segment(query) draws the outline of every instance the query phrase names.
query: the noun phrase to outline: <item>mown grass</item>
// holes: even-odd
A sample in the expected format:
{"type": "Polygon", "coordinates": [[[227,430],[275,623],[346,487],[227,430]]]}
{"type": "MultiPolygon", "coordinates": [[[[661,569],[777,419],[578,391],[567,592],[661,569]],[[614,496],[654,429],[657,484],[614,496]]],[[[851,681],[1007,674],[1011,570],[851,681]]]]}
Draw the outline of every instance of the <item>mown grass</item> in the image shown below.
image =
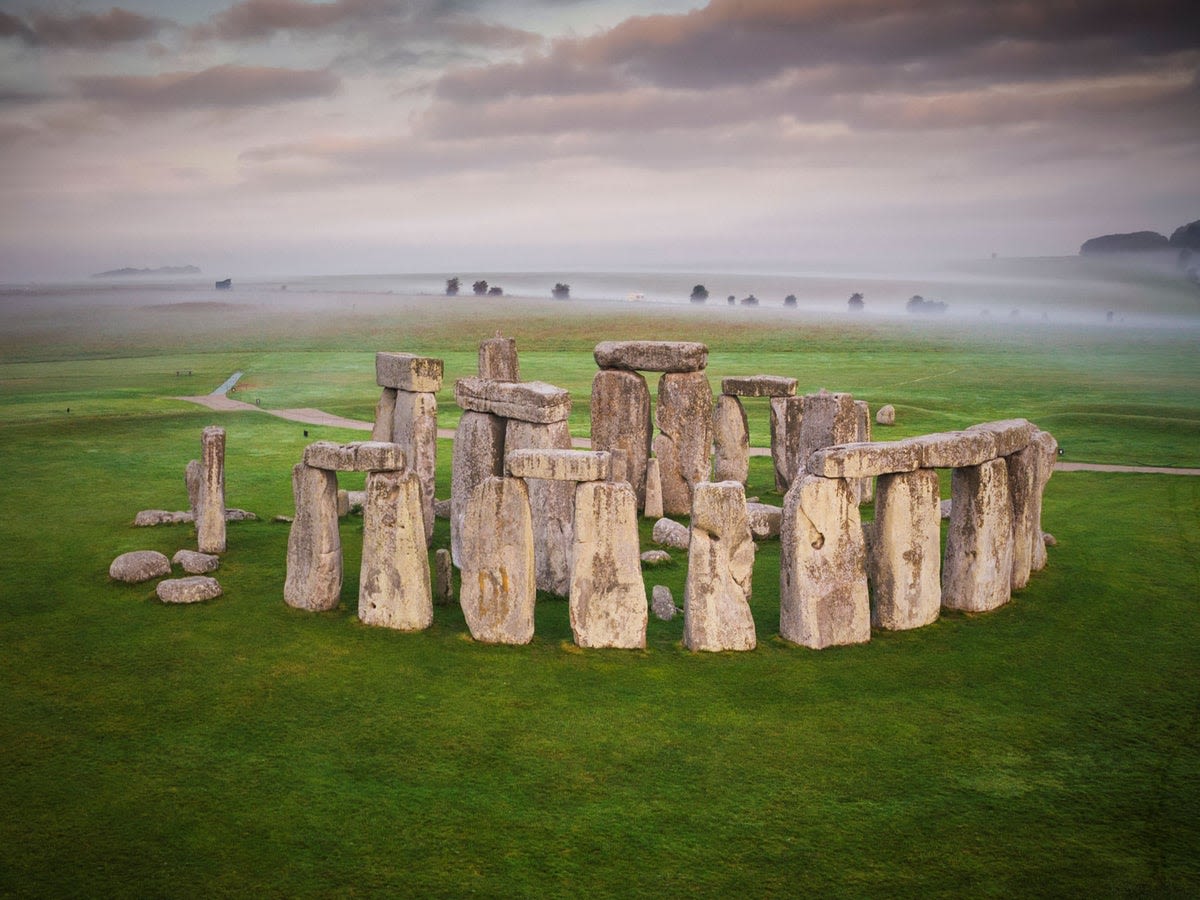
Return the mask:
{"type": "MultiPolygon", "coordinates": [[[[473,644],[457,607],[438,607],[432,629],[412,636],[361,626],[355,616],[361,520],[343,522],[347,577],[340,608],[320,615],[291,610],[281,600],[287,527],[268,520],[291,509],[289,470],[309,439],[361,436],[247,413],[217,415],[173,400],[188,368],[207,391],[239,368],[267,406],[318,406],[369,419],[374,400],[371,349],[415,349],[399,319],[384,344],[361,332],[359,349],[153,349],[130,357],[70,359],[70,347],[0,366],[0,460],[7,514],[0,518],[1,643],[0,780],[8,813],[0,827],[0,895],[217,895],[604,896],[838,893],[865,895],[1193,895],[1200,886],[1200,617],[1200,482],[1188,477],[1062,473],[1050,481],[1044,522],[1059,540],[1046,569],[1004,609],[986,616],[947,615],[931,627],[817,654],[778,639],[778,543],[760,544],[752,605],[760,642],[753,654],[692,655],[681,648],[682,621],[651,621],[645,652],[584,652],[572,645],[565,601],[541,598],[534,643],[517,649],[473,644]],[[231,524],[219,601],[173,609],[155,602],[152,587],[109,584],[106,566],[121,551],[195,546],[190,526],[132,530],[137,509],[185,507],[182,466],[198,452],[200,427],[214,422],[228,429],[228,502],[258,512],[263,521],[231,524]]],[[[831,332],[788,350],[766,332],[761,352],[711,339],[713,375],[768,371],[898,404],[900,434],[1020,413],[1117,462],[1196,463],[1196,362],[1181,342],[1110,347],[1094,364],[1087,349],[960,346],[936,336],[903,348],[886,336],[831,332]]],[[[519,333],[523,374],[571,388],[579,429],[586,413],[594,323],[556,326],[558,348],[534,351],[536,335],[519,333]]],[[[446,357],[449,376],[474,366],[473,344],[485,334],[464,336],[446,357]]],[[[646,576],[682,598],[684,554],[646,576]]],[[[773,494],[769,460],[754,459],[749,493],[773,494]]],[[[439,496],[448,494],[448,444],[442,443],[439,496]]],[[[446,522],[438,522],[435,546],[448,544],[446,522]]],[[[765,444],[765,418],[750,412],[765,444]]]]}

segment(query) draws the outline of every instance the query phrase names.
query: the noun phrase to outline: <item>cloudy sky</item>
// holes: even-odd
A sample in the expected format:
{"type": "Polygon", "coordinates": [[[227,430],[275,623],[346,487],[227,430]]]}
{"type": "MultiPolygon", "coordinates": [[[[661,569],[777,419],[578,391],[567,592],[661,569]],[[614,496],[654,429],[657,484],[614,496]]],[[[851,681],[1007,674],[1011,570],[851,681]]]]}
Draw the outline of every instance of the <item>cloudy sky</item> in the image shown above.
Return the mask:
{"type": "Polygon", "coordinates": [[[664,0],[652,4],[621,0],[157,0],[0,0],[0,280],[79,275],[105,268],[193,263],[222,274],[669,267],[800,270],[848,260],[925,260],[1074,253],[1085,238],[1110,231],[1169,230],[1200,217],[1200,20],[1194,0],[664,0]]]}

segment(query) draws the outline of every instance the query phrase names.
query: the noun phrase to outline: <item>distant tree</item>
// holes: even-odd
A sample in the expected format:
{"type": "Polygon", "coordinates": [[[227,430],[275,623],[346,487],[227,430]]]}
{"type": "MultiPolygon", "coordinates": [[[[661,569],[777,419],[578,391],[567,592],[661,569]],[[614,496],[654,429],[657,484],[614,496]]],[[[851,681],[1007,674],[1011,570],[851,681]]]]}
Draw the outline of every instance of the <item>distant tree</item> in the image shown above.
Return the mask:
{"type": "Polygon", "coordinates": [[[479,280],[473,283],[473,291],[475,295],[483,296],[487,294],[489,287],[487,280],[479,280]]]}
{"type": "Polygon", "coordinates": [[[453,277],[446,280],[445,292],[446,296],[457,296],[460,289],[460,279],[457,277],[453,277]]]}
{"type": "Polygon", "coordinates": [[[489,296],[503,296],[503,288],[497,285],[494,285],[489,288],[487,292],[489,296]]]}
{"type": "Polygon", "coordinates": [[[784,307],[797,307],[797,299],[794,294],[790,294],[785,297],[784,302],[784,307]]]}
{"type": "Polygon", "coordinates": [[[734,305],[736,302],[736,297],[733,295],[728,295],[727,300],[727,305],[734,305]]]}
{"type": "Polygon", "coordinates": [[[552,291],[552,296],[556,299],[569,299],[570,285],[563,283],[556,283],[552,291]]]}
{"type": "Polygon", "coordinates": [[[941,301],[932,301],[926,300],[920,295],[914,295],[906,302],[906,308],[908,312],[918,314],[940,314],[945,312],[947,308],[947,304],[941,301]]]}
{"type": "Polygon", "coordinates": [[[864,294],[857,292],[851,295],[848,301],[848,309],[852,312],[858,312],[863,311],[865,305],[864,300],[864,294]]]}
{"type": "Polygon", "coordinates": [[[759,304],[759,299],[752,293],[740,301],[741,305],[756,306],[759,304]]]}
{"type": "Polygon", "coordinates": [[[703,303],[709,298],[709,292],[703,284],[696,284],[692,290],[690,297],[691,302],[696,303],[703,303]]]}

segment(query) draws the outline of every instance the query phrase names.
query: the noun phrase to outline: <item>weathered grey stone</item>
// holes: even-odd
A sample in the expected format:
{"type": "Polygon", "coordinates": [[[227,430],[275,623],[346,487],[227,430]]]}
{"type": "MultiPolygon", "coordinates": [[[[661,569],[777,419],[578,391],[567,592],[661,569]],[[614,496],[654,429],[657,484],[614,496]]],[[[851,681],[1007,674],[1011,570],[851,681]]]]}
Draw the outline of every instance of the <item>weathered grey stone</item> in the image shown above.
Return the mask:
{"type": "Polygon", "coordinates": [[[661,585],[655,585],[652,589],[652,610],[657,619],[664,621],[672,621],[680,611],[675,605],[671,591],[668,587],[661,585]]]}
{"type": "Polygon", "coordinates": [[[628,459],[629,461],[629,454],[624,450],[619,448],[614,450],[604,451],[609,453],[611,458],[610,472],[608,480],[615,482],[630,483],[628,459]]]}
{"type": "Polygon", "coordinates": [[[601,369],[635,370],[668,373],[685,373],[702,371],[706,368],[708,349],[703,343],[664,341],[608,341],[597,344],[594,350],[595,361],[601,369]]]}
{"type": "Polygon", "coordinates": [[[504,338],[498,334],[493,338],[485,340],[480,343],[478,355],[478,374],[480,378],[508,382],[520,382],[519,363],[515,338],[504,338]]]}
{"type": "Polygon", "coordinates": [[[438,519],[450,520],[452,513],[452,500],[448,498],[446,499],[435,499],[434,508],[435,518],[438,519]]]}
{"type": "Polygon", "coordinates": [[[247,521],[254,521],[259,518],[253,513],[237,508],[226,508],[225,516],[226,522],[247,521]]]}
{"type": "Polygon", "coordinates": [[[704,372],[666,373],[660,378],[655,416],[659,432],[653,440],[654,453],[659,461],[664,511],[669,515],[686,515],[690,510],[694,485],[708,480],[710,473],[710,457],[712,442],[712,417],[713,395],[704,372]]]}
{"type": "Polygon", "coordinates": [[[1031,443],[1022,449],[1003,458],[1007,468],[1013,525],[1011,590],[1017,591],[1027,586],[1031,575],[1035,537],[1040,534],[1040,523],[1034,518],[1037,513],[1038,465],[1039,448],[1031,443]]]}
{"type": "Polygon", "coordinates": [[[995,609],[1009,601],[1011,591],[1013,524],[1006,463],[1001,459],[992,459],[977,466],[958,468],[952,472],[952,511],[946,543],[942,577],[942,603],[945,608],[976,612],[995,609]]]}
{"type": "Polygon", "coordinates": [[[437,403],[435,394],[399,391],[395,406],[394,427],[392,440],[401,448],[409,469],[418,475],[422,490],[422,509],[424,538],[427,546],[431,543],[435,518],[433,509],[437,461],[437,403]]]}
{"type": "Polygon", "coordinates": [[[951,518],[953,501],[949,498],[944,500],[940,501],[940,518],[943,520],[948,520],[951,518]]]}
{"type": "Polygon", "coordinates": [[[332,470],[316,468],[300,463],[293,468],[293,489],[295,504],[295,514],[289,534],[287,554],[287,570],[284,591],[285,602],[296,608],[316,611],[331,610],[338,605],[343,576],[342,553],[337,514],[337,476],[332,470]]]}
{"type": "MultiPolygon", "coordinates": [[[[532,513],[537,588],[559,596],[568,596],[570,583],[570,565],[574,512],[575,485],[571,482],[530,478],[526,480],[532,513]]],[[[511,419],[507,422],[504,446],[507,452],[529,449],[571,449],[571,439],[566,421],[538,424],[511,419]]]]}
{"type": "Polygon", "coordinates": [[[995,436],[986,431],[958,431],[932,434],[907,439],[904,443],[916,448],[918,468],[962,468],[976,466],[997,457],[995,436]]]}
{"type": "Polygon", "coordinates": [[[363,525],[363,544],[357,617],[365,624],[405,631],[417,631],[430,627],[433,618],[430,576],[424,535],[421,482],[416,472],[373,472],[367,475],[363,525]]]}
{"type": "Polygon", "coordinates": [[[110,579],[133,584],[140,583],[170,574],[171,570],[170,560],[160,552],[148,550],[126,552],[116,557],[110,565],[109,574],[110,579]]]}
{"type": "MultiPolygon", "coordinates": [[[[855,407],[858,418],[855,441],[861,443],[870,443],[872,439],[871,432],[871,421],[869,404],[865,401],[855,401],[855,407]]],[[[868,476],[857,479],[860,505],[870,503],[874,496],[874,483],[872,477],[868,476]]]]}
{"type": "Polygon", "coordinates": [[[151,510],[142,510],[137,513],[133,523],[134,527],[151,527],[168,524],[177,524],[190,523],[194,521],[193,513],[183,511],[151,510]]]}
{"type": "Polygon", "coordinates": [[[921,465],[921,446],[913,440],[891,442],[848,443],[816,450],[808,457],[806,468],[809,473],[823,477],[857,479],[886,474],[916,471],[921,465]]]}
{"type": "Polygon", "coordinates": [[[745,484],[748,478],[749,464],[749,434],[746,413],[738,397],[722,393],[716,400],[713,415],[714,451],[714,476],[716,481],[730,480],[745,484]]]}
{"type": "Polygon", "coordinates": [[[876,423],[881,425],[890,426],[895,424],[895,407],[890,404],[886,404],[877,410],[875,418],[876,423]]]}
{"type": "Polygon", "coordinates": [[[391,442],[393,438],[397,392],[395,388],[386,388],[382,389],[380,400],[376,406],[374,425],[371,440],[377,442],[391,442]]]}
{"type": "Polygon", "coordinates": [[[1046,546],[1054,546],[1054,544],[1036,539],[1037,535],[1042,532],[1042,513],[1044,492],[1048,482],[1053,473],[1057,459],[1058,443],[1050,433],[1038,430],[1030,441],[1037,451],[1037,476],[1034,505],[1031,515],[1036,523],[1032,544],[1031,561],[1031,570],[1038,571],[1044,569],[1047,563],[1046,546]]]}
{"type": "Polygon", "coordinates": [[[272,522],[279,524],[291,524],[294,520],[294,516],[281,515],[277,515],[272,518],[272,522]]]}
{"type": "Polygon", "coordinates": [[[653,527],[652,534],[652,540],[660,545],[686,550],[689,546],[690,536],[688,527],[668,518],[659,518],[653,527]]]}
{"type": "Polygon", "coordinates": [[[536,595],[533,532],[528,492],[524,480],[493,477],[487,478],[475,487],[468,502],[464,524],[463,559],[461,570],[460,603],[469,629],[474,640],[488,643],[525,644],[533,638],[536,595]]]}
{"type": "Polygon", "coordinates": [[[609,479],[611,472],[611,456],[608,452],[567,449],[514,449],[505,454],[506,473],[512,477],[516,477],[575,482],[602,481],[609,479]]]}
{"type": "Polygon", "coordinates": [[[350,512],[349,492],[345,490],[339,489],[337,495],[337,509],[339,518],[344,518],[348,516],[350,512]]]}
{"type": "Polygon", "coordinates": [[[362,512],[366,501],[366,490],[361,491],[347,491],[347,500],[349,508],[349,513],[362,512]]]}
{"type": "Polygon", "coordinates": [[[161,582],[156,586],[156,593],[161,602],[174,604],[186,604],[207,601],[221,596],[223,590],[216,579],[201,575],[175,579],[168,579],[161,582]]]}
{"type": "Polygon", "coordinates": [[[441,389],[444,371],[444,364],[442,360],[405,353],[387,352],[376,352],[376,381],[379,386],[404,391],[422,393],[435,393],[441,389]]]}
{"type": "Polygon", "coordinates": [[[661,518],[664,514],[661,484],[661,473],[659,461],[654,457],[647,461],[645,484],[645,497],[643,505],[643,517],[648,518],[661,518]]]}
{"type": "Polygon", "coordinates": [[[801,465],[799,456],[801,449],[800,441],[804,401],[803,397],[777,397],[770,400],[770,429],[771,451],[774,467],[776,491],[786,492],[801,465]]]}
{"type": "Polygon", "coordinates": [[[747,501],[747,517],[752,536],[757,540],[763,540],[778,537],[781,531],[782,515],[782,507],[755,502],[747,501]]]}
{"type": "Polygon", "coordinates": [[[752,650],[756,645],[756,633],[748,601],[752,586],[752,573],[755,550],[747,520],[744,488],[739,482],[702,482],[695,487],[684,599],[684,646],[693,651],[752,650]]]}
{"type": "Polygon", "coordinates": [[[995,456],[1000,457],[1009,456],[1027,447],[1037,429],[1033,424],[1024,419],[1010,419],[977,424],[968,427],[967,431],[983,431],[992,435],[995,440],[995,456]]]}
{"type": "Polygon", "coordinates": [[[220,564],[220,559],[217,555],[200,553],[195,551],[181,549],[175,553],[172,559],[172,563],[181,567],[186,574],[193,575],[201,575],[209,573],[218,569],[220,564]]]}
{"type": "Polygon", "coordinates": [[[203,429],[201,440],[202,453],[201,457],[202,475],[196,513],[196,523],[198,550],[207,553],[223,553],[226,549],[225,478],[224,467],[226,436],[224,428],[209,426],[203,429]]]}
{"type": "Polygon", "coordinates": [[[795,396],[797,388],[797,379],[788,377],[769,375],[756,375],[752,376],[739,376],[722,378],[722,394],[740,397],[767,397],[771,398],[795,396]]]}
{"type": "Polygon", "coordinates": [[[1056,547],[1058,542],[1055,536],[1047,532],[1042,534],[1042,542],[1044,547],[1056,547]]]}
{"type": "Polygon", "coordinates": [[[649,550],[640,554],[641,563],[645,566],[655,567],[673,562],[670,554],[662,550],[649,550]]]}
{"type": "Polygon", "coordinates": [[[406,468],[406,460],[402,448],[397,444],[389,442],[354,442],[340,445],[330,441],[319,441],[306,446],[302,459],[305,464],[313,468],[336,472],[398,471],[406,468]]]}
{"type": "Polygon", "coordinates": [[[570,621],[575,643],[580,647],[601,648],[644,648],[646,643],[647,607],[639,556],[636,496],[627,483],[589,481],[576,487],[569,604],[570,621]]]}
{"type": "Polygon", "coordinates": [[[814,451],[839,444],[857,442],[859,433],[859,412],[852,395],[844,393],[821,392],[802,397],[803,411],[799,432],[796,475],[806,473],[809,459],[814,451]]]}
{"type": "Polygon", "coordinates": [[[870,611],[865,562],[865,544],[854,486],[847,480],[804,475],[795,482],[785,499],[781,537],[780,592],[780,634],[785,640],[815,649],[864,642],[870,639],[870,611]]]}
{"type": "Polygon", "coordinates": [[[203,477],[203,467],[200,460],[190,460],[187,464],[185,470],[185,481],[189,505],[189,510],[192,517],[191,521],[195,521],[203,477]]]}
{"type": "Polygon", "coordinates": [[[488,413],[536,424],[545,424],[567,420],[570,412],[571,402],[567,391],[549,384],[537,381],[514,383],[489,380],[478,378],[463,378],[455,382],[455,401],[464,410],[488,413]]]}
{"type": "Polygon", "coordinates": [[[872,594],[871,625],[888,630],[906,630],[930,624],[938,618],[941,602],[940,567],[940,512],[938,475],[935,470],[923,469],[912,472],[880,475],[876,486],[875,519],[867,545],[867,565],[872,594]]]}
{"type": "Polygon", "coordinates": [[[435,551],[433,602],[438,605],[450,605],[453,599],[452,560],[450,550],[440,548],[435,551]]]}
{"type": "Polygon", "coordinates": [[[641,506],[645,501],[646,470],[653,436],[650,393],[645,378],[637,372],[610,370],[601,370],[593,377],[590,407],[592,450],[623,450],[627,455],[627,475],[641,506]]]}
{"type": "Polygon", "coordinates": [[[462,568],[462,536],[468,502],[476,486],[489,477],[501,475],[503,470],[505,419],[490,414],[467,411],[462,413],[453,443],[451,481],[451,547],[454,564],[462,568]]]}

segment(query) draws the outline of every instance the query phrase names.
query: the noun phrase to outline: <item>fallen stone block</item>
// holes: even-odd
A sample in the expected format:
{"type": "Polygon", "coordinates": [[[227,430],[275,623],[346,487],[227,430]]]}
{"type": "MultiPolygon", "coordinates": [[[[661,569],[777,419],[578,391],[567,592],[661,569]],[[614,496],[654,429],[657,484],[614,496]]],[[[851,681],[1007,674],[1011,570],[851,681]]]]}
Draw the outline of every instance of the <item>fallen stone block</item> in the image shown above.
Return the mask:
{"type": "Polygon", "coordinates": [[[161,602],[173,604],[187,604],[206,601],[221,596],[222,590],[218,580],[206,576],[199,575],[182,578],[165,580],[156,585],[156,594],[161,602]]]}
{"type": "Polygon", "coordinates": [[[464,410],[493,414],[507,418],[537,424],[547,424],[567,420],[571,406],[569,393],[565,390],[543,382],[526,382],[514,383],[474,378],[462,378],[455,382],[455,401],[464,410]]]}
{"type": "Polygon", "coordinates": [[[660,518],[652,528],[652,540],[658,544],[684,550],[688,549],[690,537],[688,527],[668,518],[660,518]]]}
{"type": "Polygon", "coordinates": [[[662,565],[672,563],[672,557],[666,551],[660,550],[649,550],[640,554],[640,562],[645,566],[656,567],[662,565]]]}
{"type": "Polygon", "coordinates": [[[186,574],[193,575],[201,575],[209,573],[218,569],[220,564],[220,558],[216,555],[202,553],[181,548],[172,558],[172,563],[181,567],[186,574]]]}
{"type": "Polygon", "coordinates": [[[109,574],[110,579],[133,584],[140,583],[170,574],[171,570],[170,560],[160,552],[148,550],[126,552],[116,557],[110,565],[109,574]]]}
{"type": "Polygon", "coordinates": [[[600,369],[618,369],[634,371],[648,371],[666,373],[682,373],[702,371],[706,368],[708,349],[705,344],[693,342],[657,341],[606,341],[595,345],[594,358],[600,369]]]}
{"type": "Polygon", "coordinates": [[[134,527],[153,527],[161,525],[190,523],[194,521],[193,513],[183,511],[150,510],[142,510],[137,513],[133,522],[134,527]]]}
{"type": "Polygon", "coordinates": [[[508,451],[505,458],[507,473],[512,477],[531,478],[579,483],[584,482],[609,480],[611,469],[611,456],[609,452],[566,449],[520,449],[508,451]]]}
{"type": "Polygon", "coordinates": [[[444,360],[417,356],[409,353],[387,352],[376,352],[376,383],[381,387],[402,391],[425,393],[435,393],[441,389],[444,371],[444,360]]]}
{"type": "Polygon", "coordinates": [[[877,410],[875,418],[876,423],[880,425],[890,426],[895,424],[895,407],[890,404],[886,404],[877,410]]]}
{"type": "Polygon", "coordinates": [[[752,536],[756,540],[764,540],[778,537],[781,531],[783,507],[747,501],[747,517],[752,536]]]}

